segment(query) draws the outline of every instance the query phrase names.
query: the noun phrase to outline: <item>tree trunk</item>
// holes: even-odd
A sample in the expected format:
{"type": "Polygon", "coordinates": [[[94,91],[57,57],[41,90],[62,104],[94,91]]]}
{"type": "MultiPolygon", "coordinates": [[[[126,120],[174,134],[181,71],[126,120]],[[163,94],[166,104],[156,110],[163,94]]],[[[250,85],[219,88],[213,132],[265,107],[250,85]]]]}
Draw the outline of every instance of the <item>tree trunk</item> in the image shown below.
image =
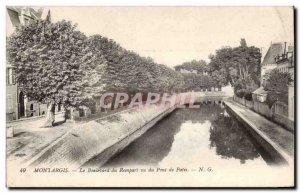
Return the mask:
{"type": "Polygon", "coordinates": [[[117,94],[115,93],[114,93],[112,101],[111,110],[114,110],[115,109],[114,106],[116,99],[117,94]]]}
{"type": "Polygon", "coordinates": [[[46,119],[44,124],[43,127],[52,127],[55,120],[55,114],[54,116],[55,110],[55,105],[54,103],[50,103],[48,106],[47,111],[46,119]]]}
{"type": "Polygon", "coordinates": [[[67,119],[69,119],[70,112],[69,111],[66,107],[65,109],[65,106],[62,107],[64,111],[64,121],[65,123],[67,119]]]}

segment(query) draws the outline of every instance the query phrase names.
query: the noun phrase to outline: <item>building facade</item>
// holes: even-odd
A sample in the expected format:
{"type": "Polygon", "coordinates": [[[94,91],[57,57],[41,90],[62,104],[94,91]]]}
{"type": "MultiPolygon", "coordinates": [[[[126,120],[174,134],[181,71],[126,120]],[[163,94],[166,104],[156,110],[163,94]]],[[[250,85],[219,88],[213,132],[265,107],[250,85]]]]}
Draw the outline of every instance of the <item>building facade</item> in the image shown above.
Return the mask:
{"type": "Polygon", "coordinates": [[[290,45],[287,48],[286,41],[284,44],[284,51],[282,55],[278,55],[275,59],[275,60],[277,64],[277,68],[276,68],[279,72],[283,72],[291,74],[290,75],[292,80],[291,84],[287,85],[288,89],[288,118],[293,121],[294,121],[294,109],[295,111],[294,105],[295,107],[294,98],[294,54],[294,46],[290,45]]]}
{"type": "Polygon", "coordinates": [[[292,79],[292,84],[286,85],[288,88],[288,102],[287,107],[288,111],[287,116],[289,120],[294,121],[294,110],[295,106],[294,99],[294,64],[295,66],[294,59],[294,46],[292,45],[287,46],[286,42],[282,43],[272,43],[263,59],[261,66],[261,87],[254,91],[252,97],[253,95],[253,100],[263,103],[266,101],[269,92],[264,90],[264,88],[269,78],[269,73],[275,69],[281,72],[285,73],[289,73],[292,79]]]}
{"type": "Polygon", "coordinates": [[[197,74],[198,73],[197,70],[191,70],[191,71],[181,68],[180,71],[182,73],[192,73],[197,74]]]}
{"type": "MultiPolygon", "coordinates": [[[[9,62],[6,66],[6,120],[9,121],[16,120],[21,118],[37,116],[45,114],[47,111],[47,104],[41,104],[35,101],[31,101],[23,92],[15,80],[15,69],[9,62]]],[[[41,19],[42,15],[42,9],[36,10],[32,8],[28,7],[7,7],[7,16],[9,20],[7,25],[12,26],[13,30],[17,27],[21,25],[26,25],[32,20],[37,20],[41,19]]]]}
{"type": "Polygon", "coordinates": [[[295,76],[294,75],[293,71],[294,67],[294,47],[290,45],[287,49],[287,46],[285,41],[284,47],[284,51],[282,55],[278,55],[275,59],[277,65],[276,69],[280,72],[287,72],[291,74],[291,77],[295,76]]]}
{"type": "Polygon", "coordinates": [[[263,59],[262,63],[261,64],[261,86],[264,87],[268,78],[269,73],[273,70],[277,68],[277,65],[276,58],[284,53],[284,45],[281,43],[272,43],[269,48],[266,54],[263,59]]]}

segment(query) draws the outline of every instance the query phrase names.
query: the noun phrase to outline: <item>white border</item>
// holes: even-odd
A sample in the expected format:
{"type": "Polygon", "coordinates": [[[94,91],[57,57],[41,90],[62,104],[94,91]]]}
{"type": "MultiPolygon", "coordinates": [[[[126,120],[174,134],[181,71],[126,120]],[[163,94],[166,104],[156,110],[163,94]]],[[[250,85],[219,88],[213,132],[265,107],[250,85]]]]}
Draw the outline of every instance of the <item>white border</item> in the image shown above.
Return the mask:
{"type": "MultiPolygon", "coordinates": [[[[56,6],[71,6],[69,5],[78,6],[93,6],[98,5],[109,6],[272,6],[293,5],[299,9],[300,5],[299,0],[274,0],[270,1],[264,0],[244,0],[243,2],[234,0],[207,0],[203,1],[191,0],[153,0],[149,1],[143,0],[104,0],[100,1],[94,0],[86,0],[82,1],[76,0],[69,1],[63,0],[54,0],[50,1],[42,0],[32,0],[28,1],[20,0],[2,0],[0,3],[0,8],[1,12],[0,17],[0,26],[1,24],[0,33],[0,58],[1,62],[0,69],[2,76],[0,76],[1,88],[0,97],[2,106],[1,110],[0,121],[2,130],[1,139],[0,151],[1,161],[0,168],[1,166],[0,179],[0,188],[1,192],[6,192],[10,191],[6,188],[5,179],[5,127],[5,97],[6,83],[5,76],[5,41],[6,35],[5,31],[6,27],[6,5],[36,5],[43,6],[41,5],[56,6]]],[[[27,192],[36,191],[38,190],[18,190],[18,192],[27,192]]],[[[298,128],[294,128],[297,130],[297,139],[299,139],[299,133],[298,128]]],[[[52,190],[50,191],[62,192],[67,190],[52,190]]],[[[298,77],[300,71],[298,66],[297,71],[298,77]]],[[[297,155],[299,155],[299,148],[297,148],[297,155]]],[[[266,192],[266,190],[259,190],[259,192],[266,192]]],[[[297,26],[299,26],[299,20],[297,20],[297,26]]],[[[299,90],[299,84],[295,83],[298,85],[297,89],[299,90]]],[[[297,108],[299,110],[299,100],[297,108]]],[[[214,190],[213,192],[221,191],[219,190],[214,190]]],[[[110,190],[100,190],[103,191],[112,191],[110,190]]],[[[274,190],[267,190],[267,191],[271,192],[274,190]]],[[[297,120],[300,116],[298,113],[297,120]]],[[[144,191],[146,190],[140,190],[137,192],[144,191]]],[[[299,182],[295,183],[299,186],[299,182]]],[[[299,33],[294,35],[299,36],[299,33]]],[[[297,50],[297,57],[298,55],[298,48],[297,50]]],[[[252,190],[245,190],[248,192],[252,190]]],[[[74,191],[73,189],[68,191],[74,191]]],[[[89,191],[88,189],[83,191],[89,191]]],[[[163,192],[160,189],[159,192],[163,192]]],[[[287,189],[282,191],[288,191],[287,189]]],[[[299,179],[299,176],[296,178],[299,179]]],[[[298,43],[296,46],[298,47],[298,43]]]]}

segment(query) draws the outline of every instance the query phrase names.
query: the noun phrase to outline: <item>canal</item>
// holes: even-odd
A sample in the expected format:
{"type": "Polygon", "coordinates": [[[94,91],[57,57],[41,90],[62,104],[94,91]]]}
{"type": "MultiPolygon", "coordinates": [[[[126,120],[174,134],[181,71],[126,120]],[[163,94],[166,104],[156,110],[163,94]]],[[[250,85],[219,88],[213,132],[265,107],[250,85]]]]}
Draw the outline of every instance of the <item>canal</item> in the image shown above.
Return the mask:
{"type": "Polygon", "coordinates": [[[274,163],[270,155],[263,150],[256,142],[243,126],[233,117],[229,114],[221,101],[209,102],[201,104],[199,109],[178,109],[166,117],[118,154],[107,162],[103,167],[149,166],[164,166],[177,165],[199,166],[203,165],[216,166],[257,166],[268,167],[274,163]]]}

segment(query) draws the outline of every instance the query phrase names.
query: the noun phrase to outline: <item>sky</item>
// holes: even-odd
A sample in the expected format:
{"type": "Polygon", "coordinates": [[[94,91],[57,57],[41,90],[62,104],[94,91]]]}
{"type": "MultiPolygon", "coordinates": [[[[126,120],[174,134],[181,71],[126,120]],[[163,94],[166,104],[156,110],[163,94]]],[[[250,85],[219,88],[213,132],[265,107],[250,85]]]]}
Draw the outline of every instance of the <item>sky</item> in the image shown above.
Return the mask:
{"type": "MultiPolygon", "coordinates": [[[[262,49],[264,55],[272,42],[284,42],[293,43],[293,7],[44,7],[44,15],[46,15],[48,10],[51,10],[52,23],[63,19],[71,21],[78,24],[78,29],[88,35],[100,34],[114,40],[126,49],[134,51],[145,57],[151,56],[156,62],[172,67],[187,61],[204,59],[203,60],[209,61],[208,56],[224,46],[238,46],[241,38],[245,38],[248,45],[252,45],[262,49]]],[[[10,27],[8,20],[7,30],[9,34],[10,27]]]]}

